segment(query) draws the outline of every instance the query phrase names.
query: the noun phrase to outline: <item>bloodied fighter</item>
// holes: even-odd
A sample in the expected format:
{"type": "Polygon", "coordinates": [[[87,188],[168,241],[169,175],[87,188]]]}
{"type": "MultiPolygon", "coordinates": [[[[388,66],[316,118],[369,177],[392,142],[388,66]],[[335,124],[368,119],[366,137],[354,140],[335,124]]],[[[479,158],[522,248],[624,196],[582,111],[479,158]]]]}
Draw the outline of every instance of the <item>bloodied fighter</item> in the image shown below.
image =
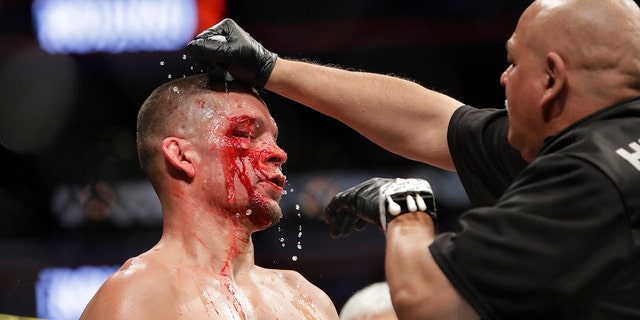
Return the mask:
{"type": "Polygon", "coordinates": [[[278,129],[265,104],[253,89],[230,82],[218,81],[205,75],[198,75],[170,81],[154,90],[141,107],[137,121],[137,145],[141,167],[151,182],[161,202],[163,218],[163,233],[158,243],[148,251],[130,259],[103,284],[84,310],[83,319],[338,319],[337,311],[327,295],[295,271],[268,269],[255,265],[251,234],[277,224],[282,215],[279,205],[285,183],[281,168],[288,156],[276,143],[278,129]]]}
{"type": "Polygon", "coordinates": [[[640,319],[640,143],[640,8],[633,0],[535,0],[523,12],[506,44],[508,65],[499,79],[504,88],[508,108],[475,108],[446,95],[398,77],[331,67],[281,57],[270,52],[229,18],[198,35],[186,48],[206,68],[222,65],[235,79],[276,93],[343,122],[382,147],[410,159],[457,172],[473,205],[450,230],[438,230],[434,215],[407,207],[392,210],[398,195],[428,194],[427,184],[374,178],[337,194],[328,204],[325,216],[335,236],[347,235],[364,221],[386,228],[385,270],[394,309],[400,319],[640,319]],[[223,35],[227,41],[215,40],[223,35]]]}

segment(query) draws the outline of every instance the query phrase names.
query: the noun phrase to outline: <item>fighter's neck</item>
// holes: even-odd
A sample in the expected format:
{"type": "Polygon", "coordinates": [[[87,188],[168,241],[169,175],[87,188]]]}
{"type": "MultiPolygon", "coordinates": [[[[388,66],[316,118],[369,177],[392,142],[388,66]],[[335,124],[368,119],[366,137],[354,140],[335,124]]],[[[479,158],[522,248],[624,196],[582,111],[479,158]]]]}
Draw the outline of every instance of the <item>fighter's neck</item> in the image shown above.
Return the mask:
{"type": "Polygon", "coordinates": [[[254,266],[254,248],[251,238],[251,233],[243,222],[243,217],[237,217],[233,214],[225,213],[188,213],[184,213],[165,216],[162,238],[158,246],[169,248],[171,252],[177,256],[182,256],[186,263],[210,268],[212,272],[225,276],[232,277],[236,273],[254,266]]]}

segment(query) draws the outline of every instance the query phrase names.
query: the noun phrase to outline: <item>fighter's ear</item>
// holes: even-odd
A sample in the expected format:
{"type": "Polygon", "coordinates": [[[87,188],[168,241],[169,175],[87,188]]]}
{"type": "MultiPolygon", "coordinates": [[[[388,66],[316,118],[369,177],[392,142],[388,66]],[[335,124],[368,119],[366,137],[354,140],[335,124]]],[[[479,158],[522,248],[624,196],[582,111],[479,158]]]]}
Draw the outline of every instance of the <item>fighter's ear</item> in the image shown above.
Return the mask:
{"type": "Polygon", "coordinates": [[[541,100],[542,111],[544,119],[548,122],[551,121],[560,115],[564,110],[566,97],[567,75],[566,64],[560,55],[555,52],[548,52],[546,59],[546,77],[544,85],[544,91],[541,100]]]}
{"type": "Polygon", "coordinates": [[[174,137],[170,137],[163,140],[162,147],[162,152],[165,159],[172,169],[183,173],[189,178],[193,178],[195,171],[194,160],[197,154],[197,153],[192,144],[186,140],[174,137]]]}

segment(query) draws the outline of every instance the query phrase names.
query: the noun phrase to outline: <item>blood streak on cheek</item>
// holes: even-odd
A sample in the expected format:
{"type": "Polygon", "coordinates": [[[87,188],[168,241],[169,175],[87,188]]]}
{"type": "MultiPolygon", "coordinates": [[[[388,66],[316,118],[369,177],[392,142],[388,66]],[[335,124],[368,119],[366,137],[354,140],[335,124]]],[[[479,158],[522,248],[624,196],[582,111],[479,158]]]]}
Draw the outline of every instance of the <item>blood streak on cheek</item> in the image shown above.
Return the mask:
{"type": "Polygon", "coordinates": [[[258,211],[265,211],[267,206],[266,202],[256,189],[252,184],[248,171],[247,162],[249,162],[254,169],[259,171],[261,167],[260,162],[261,151],[250,149],[250,141],[251,131],[246,132],[248,137],[238,137],[233,134],[241,125],[243,130],[249,130],[252,119],[245,116],[230,118],[230,125],[223,139],[223,166],[225,182],[225,186],[227,191],[227,203],[234,203],[236,195],[235,185],[234,181],[236,176],[246,189],[252,210],[255,214],[251,214],[250,218],[255,219],[260,217],[263,219],[267,218],[258,211]]]}
{"type": "Polygon", "coordinates": [[[227,203],[234,203],[235,201],[236,192],[234,183],[234,179],[236,175],[239,177],[240,181],[244,184],[247,189],[251,188],[250,183],[247,186],[246,182],[248,180],[247,168],[241,160],[242,156],[247,152],[241,147],[242,143],[239,139],[231,137],[224,137],[223,142],[223,160],[222,158],[224,174],[225,184],[227,192],[227,203]]]}

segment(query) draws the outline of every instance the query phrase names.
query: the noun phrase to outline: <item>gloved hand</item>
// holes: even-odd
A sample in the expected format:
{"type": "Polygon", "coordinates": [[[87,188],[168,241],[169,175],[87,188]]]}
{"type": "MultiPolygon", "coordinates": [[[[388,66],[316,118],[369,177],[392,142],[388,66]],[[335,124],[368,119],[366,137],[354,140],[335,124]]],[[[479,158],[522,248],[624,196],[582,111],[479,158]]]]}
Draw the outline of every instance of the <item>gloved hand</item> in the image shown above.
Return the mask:
{"type": "Polygon", "coordinates": [[[325,210],[325,220],[330,226],[330,232],[333,237],[347,236],[353,230],[362,230],[368,222],[378,225],[384,232],[388,222],[402,213],[421,211],[428,213],[436,223],[437,218],[434,198],[430,184],[426,180],[418,179],[402,179],[372,178],[358,185],[343,191],[334,196],[325,210]]]}
{"type": "Polygon", "coordinates": [[[220,73],[222,69],[230,73],[235,79],[258,89],[262,89],[266,83],[275,65],[277,55],[267,50],[258,42],[254,39],[231,19],[227,18],[215,25],[204,31],[187,44],[186,49],[195,60],[202,65],[211,73],[220,73]]]}

